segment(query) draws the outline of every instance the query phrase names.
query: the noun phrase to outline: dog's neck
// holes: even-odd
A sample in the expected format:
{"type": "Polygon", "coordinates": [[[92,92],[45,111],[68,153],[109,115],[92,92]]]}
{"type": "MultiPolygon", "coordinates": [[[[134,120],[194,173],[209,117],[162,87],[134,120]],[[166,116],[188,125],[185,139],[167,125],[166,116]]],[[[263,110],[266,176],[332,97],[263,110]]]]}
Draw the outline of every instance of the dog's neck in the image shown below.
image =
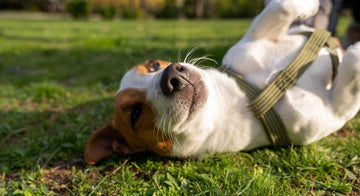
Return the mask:
{"type": "Polygon", "coordinates": [[[175,143],[173,153],[178,156],[187,155],[197,155],[207,153],[216,153],[245,150],[251,149],[262,146],[271,145],[261,124],[247,108],[248,100],[244,92],[239,89],[234,79],[229,77],[225,74],[213,69],[210,69],[203,72],[202,78],[205,80],[209,93],[207,102],[200,115],[196,118],[192,119],[192,122],[187,123],[187,127],[182,127],[181,134],[177,135],[177,139],[181,144],[181,148],[175,143]],[[199,130],[202,132],[194,132],[191,130],[199,130]]]}

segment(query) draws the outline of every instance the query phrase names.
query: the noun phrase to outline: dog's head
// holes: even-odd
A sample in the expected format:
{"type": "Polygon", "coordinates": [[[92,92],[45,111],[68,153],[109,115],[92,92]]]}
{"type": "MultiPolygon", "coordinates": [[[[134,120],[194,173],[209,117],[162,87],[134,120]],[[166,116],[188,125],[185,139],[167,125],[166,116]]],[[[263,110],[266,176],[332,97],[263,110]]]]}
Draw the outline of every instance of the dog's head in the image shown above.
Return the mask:
{"type": "Polygon", "coordinates": [[[189,122],[194,120],[200,113],[207,101],[208,93],[199,68],[185,63],[171,63],[158,60],[150,60],[133,68],[125,74],[120,84],[120,87],[115,97],[115,113],[113,119],[109,124],[92,134],[87,143],[85,153],[85,159],[87,163],[92,164],[105,157],[113,153],[117,153],[125,155],[145,151],[150,151],[163,156],[171,155],[174,144],[174,135],[181,134],[189,122]]]}

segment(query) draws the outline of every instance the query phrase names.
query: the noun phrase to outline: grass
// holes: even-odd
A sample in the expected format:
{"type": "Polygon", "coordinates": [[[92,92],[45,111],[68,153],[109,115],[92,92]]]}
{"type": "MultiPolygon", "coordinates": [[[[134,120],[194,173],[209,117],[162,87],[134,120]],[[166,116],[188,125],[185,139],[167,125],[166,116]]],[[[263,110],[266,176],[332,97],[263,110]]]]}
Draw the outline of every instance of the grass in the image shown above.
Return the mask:
{"type": "MultiPolygon", "coordinates": [[[[180,159],[160,157],[146,153],[127,157],[122,157],[114,155],[93,166],[86,165],[83,160],[84,146],[91,133],[111,120],[113,111],[113,97],[122,76],[127,69],[148,59],[160,59],[176,61],[178,50],[184,56],[188,49],[194,46],[200,46],[197,56],[209,54],[219,62],[227,49],[246,33],[250,20],[211,20],[207,21],[159,20],[136,21],[130,20],[100,22],[96,21],[81,21],[0,19],[0,195],[115,195],[119,194],[130,195],[296,195],[312,194],[317,195],[345,194],[356,195],[360,193],[360,116],[352,120],[339,132],[306,147],[290,147],[278,149],[267,148],[246,152],[219,154],[196,159],[180,159]]],[[[343,35],[349,19],[343,18],[339,25],[339,37],[343,35]]],[[[217,66],[209,62],[208,66],[217,66]]]]}

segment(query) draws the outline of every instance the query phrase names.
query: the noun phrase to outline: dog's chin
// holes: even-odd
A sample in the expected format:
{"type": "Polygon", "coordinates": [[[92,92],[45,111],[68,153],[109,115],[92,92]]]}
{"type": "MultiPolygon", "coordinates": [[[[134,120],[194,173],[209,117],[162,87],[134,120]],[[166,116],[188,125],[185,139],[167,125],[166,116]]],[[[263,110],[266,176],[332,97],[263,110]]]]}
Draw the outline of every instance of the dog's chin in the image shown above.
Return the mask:
{"type": "Polygon", "coordinates": [[[189,84],[181,91],[186,91],[186,93],[177,93],[169,97],[163,95],[159,90],[157,98],[153,101],[151,101],[157,116],[156,127],[166,133],[177,134],[184,132],[183,125],[187,124],[196,118],[201,112],[205,105],[208,95],[207,90],[203,81],[199,80],[194,84],[189,84]]]}

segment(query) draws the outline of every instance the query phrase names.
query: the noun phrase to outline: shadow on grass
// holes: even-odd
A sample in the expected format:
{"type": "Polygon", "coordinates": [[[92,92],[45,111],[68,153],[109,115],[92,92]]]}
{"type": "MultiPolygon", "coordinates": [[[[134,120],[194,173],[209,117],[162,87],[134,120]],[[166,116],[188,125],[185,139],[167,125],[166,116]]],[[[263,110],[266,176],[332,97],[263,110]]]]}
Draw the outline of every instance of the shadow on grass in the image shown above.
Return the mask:
{"type": "MultiPolygon", "coordinates": [[[[0,145],[0,171],[7,173],[17,173],[24,169],[29,170],[36,170],[38,166],[45,167],[55,167],[63,169],[70,169],[74,167],[82,170],[86,165],[83,158],[85,144],[92,133],[106,124],[112,119],[113,111],[113,99],[108,98],[82,103],[70,109],[63,111],[57,111],[56,109],[39,112],[26,112],[4,111],[0,110],[0,119],[2,119],[0,126],[1,131],[0,136],[1,140],[0,145]]],[[[140,163],[146,162],[149,158],[166,163],[169,159],[174,160],[179,160],[175,158],[160,157],[149,152],[130,156],[121,156],[113,155],[99,162],[97,165],[110,165],[121,162],[126,159],[140,163]]]]}
{"type": "MultiPolygon", "coordinates": [[[[61,50],[48,49],[42,50],[38,50],[31,52],[27,52],[23,54],[9,53],[4,53],[0,54],[1,61],[0,64],[0,83],[17,87],[22,87],[26,86],[30,83],[36,83],[44,81],[52,81],[70,87],[85,87],[97,84],[109,85],[118,84],[123,74],[132,67],[149,59],[160,59],[173,62],[177,61],[177,57],[178,49],[173,49],[141,48],[134,50],[127,49],[121,50],[93,50],[81,49],[61,50]]],[[[220,48],[200,49],[193,55],[196,57],[212,54],[210,57],[221,63],[222,56],[225,54],[227,47],[220,48]]],[[[189,49],[185,49],[181,51],[182,61],[189,49]]],[[[205,62],[201,65],[210,66],[218,66],[211,62],[205,62]]]]}

